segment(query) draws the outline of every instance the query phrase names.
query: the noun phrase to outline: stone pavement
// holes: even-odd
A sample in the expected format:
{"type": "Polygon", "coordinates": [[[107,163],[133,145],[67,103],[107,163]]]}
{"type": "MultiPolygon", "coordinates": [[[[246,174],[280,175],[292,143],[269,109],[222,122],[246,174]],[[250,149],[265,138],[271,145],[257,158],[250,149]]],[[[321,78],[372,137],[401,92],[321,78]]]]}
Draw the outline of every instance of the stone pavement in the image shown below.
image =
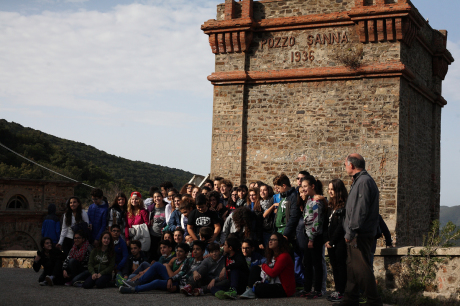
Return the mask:
{"type": "Polygon", "coordinates": [[[168,305],[201,305],[236,305],[240,306],[245,305],[269,305],[273,306],[282,305],[310,305],[319,306],[333,304],[323,299],[308,301],[303,298],[292,298],[264,300],[228,300],[221,301],[212,296],[196,297],[186,297],[181,294],[157,293],[159,292],[123,295],[115,288],[85,290],[81,288],[67,287],[64,286],[42,287],[38,285],[38,280],[39,274],[32,269],[0,268],[0,281],[2,288],[0,298],[0,305],[12,305],[16,306],[25,305],[104,305],[153,305],[157,304],[168,305]]]}

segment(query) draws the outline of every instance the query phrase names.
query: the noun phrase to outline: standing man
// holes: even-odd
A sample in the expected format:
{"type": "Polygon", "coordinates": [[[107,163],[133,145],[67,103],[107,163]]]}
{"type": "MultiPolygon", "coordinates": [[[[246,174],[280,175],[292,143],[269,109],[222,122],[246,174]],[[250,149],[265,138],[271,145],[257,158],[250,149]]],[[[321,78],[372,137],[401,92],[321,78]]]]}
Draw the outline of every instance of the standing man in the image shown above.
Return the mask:
{"type": "Polygon", "coordinates": [[[378,293],[373,270],[370,264],[370,254],[379,221],[379,191],[375,182],[365,169],[365,159],[360,155],[355,153],[349,155],[345,161],[345,167],[348,175],[352,176],[353,180],[348,197],[346,205],[346,212],[345,219],[343,224],[345,232],[345,240],[347,244],[347,282],[343,302],[333,304],[342,306],[349,305],[359,305],[359,291],[361,288],[366,296],[368,305],[383,305],[382,301],[378,293]]]}

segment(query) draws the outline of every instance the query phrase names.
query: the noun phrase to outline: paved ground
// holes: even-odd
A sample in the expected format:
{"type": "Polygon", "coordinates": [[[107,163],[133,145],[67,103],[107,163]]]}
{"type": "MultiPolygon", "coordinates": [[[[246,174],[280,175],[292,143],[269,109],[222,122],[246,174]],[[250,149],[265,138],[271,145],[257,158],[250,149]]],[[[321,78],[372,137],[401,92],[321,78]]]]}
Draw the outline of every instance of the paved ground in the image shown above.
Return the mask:
{"type": "Polygon", "coordinates": [[[81,288],[67,287],[64,286],[42,287],[38,285],[38,281],[39,273],[35,273],[32,269],[4,268],[0,268],[0,282],[1,286],[0,305],[11,305],[15,306],[24,305],[97,305],[105,304],[114,305],[150,305],[154,304],[187,306],[198,305],[260,305],[283,306],[287,304],[292,305],[303,305],[307,304],[316,306],[333,304],[323,298],[313,301],[302,298],[292,298],[264,300],[228,300],[221,301],[212,296],[196,297],[186,297],[181,294],[173,294],[156,292],[152,293],[130,294],[120,294],[116,288],[109,288],[100,290],[96,289],[86,290],[81,288]]]}

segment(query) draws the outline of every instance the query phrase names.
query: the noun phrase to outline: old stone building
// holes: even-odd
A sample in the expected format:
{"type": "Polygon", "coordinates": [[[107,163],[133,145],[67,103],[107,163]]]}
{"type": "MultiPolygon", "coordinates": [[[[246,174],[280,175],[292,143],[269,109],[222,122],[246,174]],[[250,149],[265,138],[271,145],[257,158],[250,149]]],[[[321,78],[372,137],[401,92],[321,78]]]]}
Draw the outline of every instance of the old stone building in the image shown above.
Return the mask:
{"type": "Polygon", "coordinates": [[[325,183],[334,178],[341,178],[349,185],[350,181],[344,170],[344,159],[349,153],[358,152],[365,157],[368,169],[380,188],[380,211],[400,245],[419,245],[432,220],[439,218],[440,176],[440,142],[441,108],[447,104],[442,95],[442,82],[453,59],[446,47],[447,31],[432,29],[409,0],[304,0],[285,0],[239,1],[227,0],[217,7],[217,18],[204,23],[202,30],[208,35],[211,49],[215,56],[215,71],[208,78],[214,86],[211,176],[219,175],[231,179],[236,183],[245,183],[257,180],[271,182],[275,175],[284,172],[293,180],[299,170],[307,170],[325,183]]]}
{"type": "Polygon", "coordinates": [[[58,181],[48,181],[0,178],[0,250],[33,250],[38,248],[41,237],[41,226],[44,218],[47,214],[47,209],[49,204],[55,204],[59,213],[64,212],[66,200],[70,197],[74,195],[74,187],[79,184],[70,182],[58,181]]]}

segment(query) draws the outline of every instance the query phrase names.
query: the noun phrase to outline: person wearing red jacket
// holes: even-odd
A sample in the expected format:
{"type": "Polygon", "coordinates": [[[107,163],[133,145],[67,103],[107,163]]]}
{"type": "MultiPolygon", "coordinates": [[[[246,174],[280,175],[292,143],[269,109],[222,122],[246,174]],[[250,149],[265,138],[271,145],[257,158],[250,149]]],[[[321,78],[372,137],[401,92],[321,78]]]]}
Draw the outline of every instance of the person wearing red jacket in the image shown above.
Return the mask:
{"type": "Polygon", "coordinates": [[[273,233],[270,238],[268,247],[266,251],[266,262],[260,266],[251,267],[247,290],[239,297],[242,298],[250,299],[259,298],[280,298],[292,296],[295,292],[295,286],[294,263],[289,253],[289,243],[285,237],[279,233],[273,233]]]}

